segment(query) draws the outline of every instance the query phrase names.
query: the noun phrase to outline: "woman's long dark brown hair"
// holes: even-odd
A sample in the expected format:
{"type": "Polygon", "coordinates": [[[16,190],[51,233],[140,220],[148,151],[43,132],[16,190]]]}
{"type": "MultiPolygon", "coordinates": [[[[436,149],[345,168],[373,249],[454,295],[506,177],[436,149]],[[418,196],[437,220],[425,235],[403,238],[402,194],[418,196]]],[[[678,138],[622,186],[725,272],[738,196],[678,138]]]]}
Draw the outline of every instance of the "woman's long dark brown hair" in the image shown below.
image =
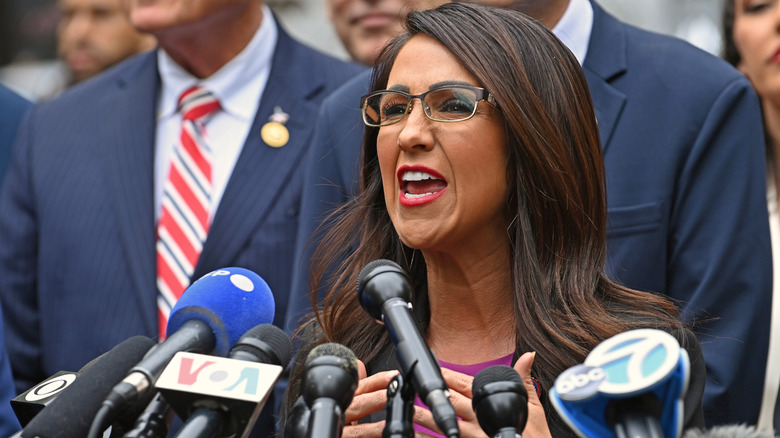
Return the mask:
{"type": "MultiPolygon", "coordinates": [[[[605,179],[596,119],[584,74],[571,52],[540,23],[518,12],[462,3],[449,3],[432,10],[409,13],[405,33],[388,44],[380,56],[372,78],[371,91],[385,88],[395,57],[408,40],[418,34],[428,35],[446,46],[484,87],[494,94],[506,123],[508,151],[507,176],[509,217],[515,217],[506,233],[512,249],[511,268],[516,322],[515,336],[518,352],[535,351],[534,376],[548,389],[562,371],[583,361],[590,350],[601,341],[616,334],[636,327],[654,327],[672,330],[679,327],[676,307],[664,297],[630,290],[617,285],[604,276],[606,245],[606,220],[605,179]]],[[[357,301],[356,282],[361,268],[377,258],[391,259],[408,269],[414,284],[416,309],[423,309],[420,324],[425,329],[427,304],[426,266],[422,255],[402,244],[387,214],[377,158],[377,128],[368,128],[364,139],[360,195],[335,213],[336,222],[315,253],[312,292],[324,288],[329,292],[314,314],[324,336],[319,341],[338,342],[352,349],[363,362],[371,362],[390,342],[384,328],[364,312],[357,301]]],[[[549,421],[560,421],[544,397],[549,421]]]]}

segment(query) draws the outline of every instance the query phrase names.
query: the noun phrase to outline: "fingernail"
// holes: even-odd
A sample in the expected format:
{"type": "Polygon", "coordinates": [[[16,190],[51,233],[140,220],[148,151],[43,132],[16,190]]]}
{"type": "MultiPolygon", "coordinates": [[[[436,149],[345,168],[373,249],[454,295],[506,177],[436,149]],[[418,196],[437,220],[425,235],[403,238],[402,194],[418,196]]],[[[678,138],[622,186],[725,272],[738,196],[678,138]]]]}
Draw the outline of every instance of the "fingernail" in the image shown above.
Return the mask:
{"type": "Polygon", "coordinates": [[[537,397],[540,397],[541,395],[541,386],[537,380],[532,376],[531,375],[531,380],[535,389],[537,397]]]}

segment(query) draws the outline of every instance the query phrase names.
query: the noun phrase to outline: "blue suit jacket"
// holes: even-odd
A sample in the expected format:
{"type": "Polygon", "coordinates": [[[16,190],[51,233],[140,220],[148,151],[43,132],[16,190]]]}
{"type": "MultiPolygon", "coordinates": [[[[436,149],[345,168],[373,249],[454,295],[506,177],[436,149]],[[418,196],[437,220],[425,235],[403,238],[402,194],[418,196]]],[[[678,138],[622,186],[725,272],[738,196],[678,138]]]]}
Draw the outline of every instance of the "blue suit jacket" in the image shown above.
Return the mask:
{"type": "MultiPolygon", "coordinates": [[[[5,313],[7,342],[19,392],[59,370],[74,370],[132,335],[157,336],[154,200],[153,196],[156,107],[159,84],[156,52],[140,55],[32,110],[19,129],[13,163],[0,196],[0,292],[5,313]]],[[[275,296],[277,325],[284,326],[302,184],[300,164],[307,151],[319,105],[328,93],[362,70],[361,66],[333,59],[295,42],[280,27],[270,75],[250,132],[215,215],[193,278],[224,266],[248,267],[266,280],[275,296]],[[289,143],[279,149],[268,146],[261,139],[260,130],[277,106],[288,114],[289,143]]]]}
{"type": "MultiPolygon", "coordinates": [[[[24,114],[33,104],[0,84],[0,182],[1,184],[10,158],[13,140],[16,134],[17,128],[24,114]]],[[[7,436],[18,430],[20,426],[8,402],[16,395],[11,374],[11,368],[5,346],[4,334],[0,326],[0,436],[7,436]]]]}
{"type": "Polygon", "coordinates": [[[2,182],[5,172],[10,160],[12,144],[16,134],[18,126],[21,121],[24,114],[33,104],[4,86],[0,85],[0,182],[2,182]]]}
{"type": "MultiPolygon", "coordinates": [[[[594,3],[594,23],[584,67],[599,124],[607,175],[609,274],[631,288],[664,293],[679,303],[686,321],[694,324],[702,342],[708,377],[704,400],[705,417],[708,425],[743,422],[755,423],[758,417],[768,345],[772,268],[765,194],[764,144],[759,103],[747,80],[724,62],[677,39],[645,32],[617,21],[594,3]]],[[[357,77],[328,97],[322,107],[307,168],[296,259],[300,270],[294,277],[288,323],[295,322],[310,306],[307,295],[307,264],[318,238],[312,234],[325,213],[358,191],[357,178],[362,130],[358,98],[368,90],[368,74],[357,77]]]]}

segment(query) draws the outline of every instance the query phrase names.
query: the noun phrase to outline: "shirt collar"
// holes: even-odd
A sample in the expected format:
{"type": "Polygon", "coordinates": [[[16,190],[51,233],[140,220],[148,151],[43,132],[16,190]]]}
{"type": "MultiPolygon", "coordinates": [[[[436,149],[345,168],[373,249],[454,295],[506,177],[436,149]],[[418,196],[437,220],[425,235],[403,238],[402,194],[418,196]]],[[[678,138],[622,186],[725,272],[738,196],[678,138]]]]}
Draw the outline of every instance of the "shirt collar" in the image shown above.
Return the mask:
{"type": "Polygon", "coordinates": [[[581,66],[586,55],[593,23],[593,8],[588,0],[570,0],[568,7],[559,21],[552,30],[552,31],[569,49],[574,55],[581,66]]]}
{"type": "Polygon", "coordinates": [[[176,113],[178,100],[181,94],[187,89],[195,85],[201,85],[209,89],[219,99],[222,109],[239,117],[249,120],[253,115],[259,96],[242,92],[247,85],[258,79],[258,71],[269,71],[276,42],[278,38],[278,28],[270,8],[264,4],[262,23],[246,47],[237,55],[212,75],[203,79],[195,77],[179,65],[162,48],[157,51],[159,72],[161,79],[161,93],[158,108],[158,119],[171,116],[176,113]]]}

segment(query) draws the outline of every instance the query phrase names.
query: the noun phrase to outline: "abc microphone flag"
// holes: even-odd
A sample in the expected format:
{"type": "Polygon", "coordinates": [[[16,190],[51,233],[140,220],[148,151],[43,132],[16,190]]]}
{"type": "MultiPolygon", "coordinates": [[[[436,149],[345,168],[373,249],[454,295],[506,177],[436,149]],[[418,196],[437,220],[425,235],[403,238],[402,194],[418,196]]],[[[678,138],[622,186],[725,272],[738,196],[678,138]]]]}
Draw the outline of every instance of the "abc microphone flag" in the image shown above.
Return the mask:
{"type": "Polygon", "coordinates": [[[683,403],[689,381],[690,365],[687,352],[681,348],[676,338],[667,332],[653,329],[638,329],[619,334],[601,343],[589,353],[583,364],[572,367],[565,371],[557,378],[549,396],[554,407],[572,430],[582,437],[601,437],[646,436],[680,437],[684,420],[683,403]]]}

